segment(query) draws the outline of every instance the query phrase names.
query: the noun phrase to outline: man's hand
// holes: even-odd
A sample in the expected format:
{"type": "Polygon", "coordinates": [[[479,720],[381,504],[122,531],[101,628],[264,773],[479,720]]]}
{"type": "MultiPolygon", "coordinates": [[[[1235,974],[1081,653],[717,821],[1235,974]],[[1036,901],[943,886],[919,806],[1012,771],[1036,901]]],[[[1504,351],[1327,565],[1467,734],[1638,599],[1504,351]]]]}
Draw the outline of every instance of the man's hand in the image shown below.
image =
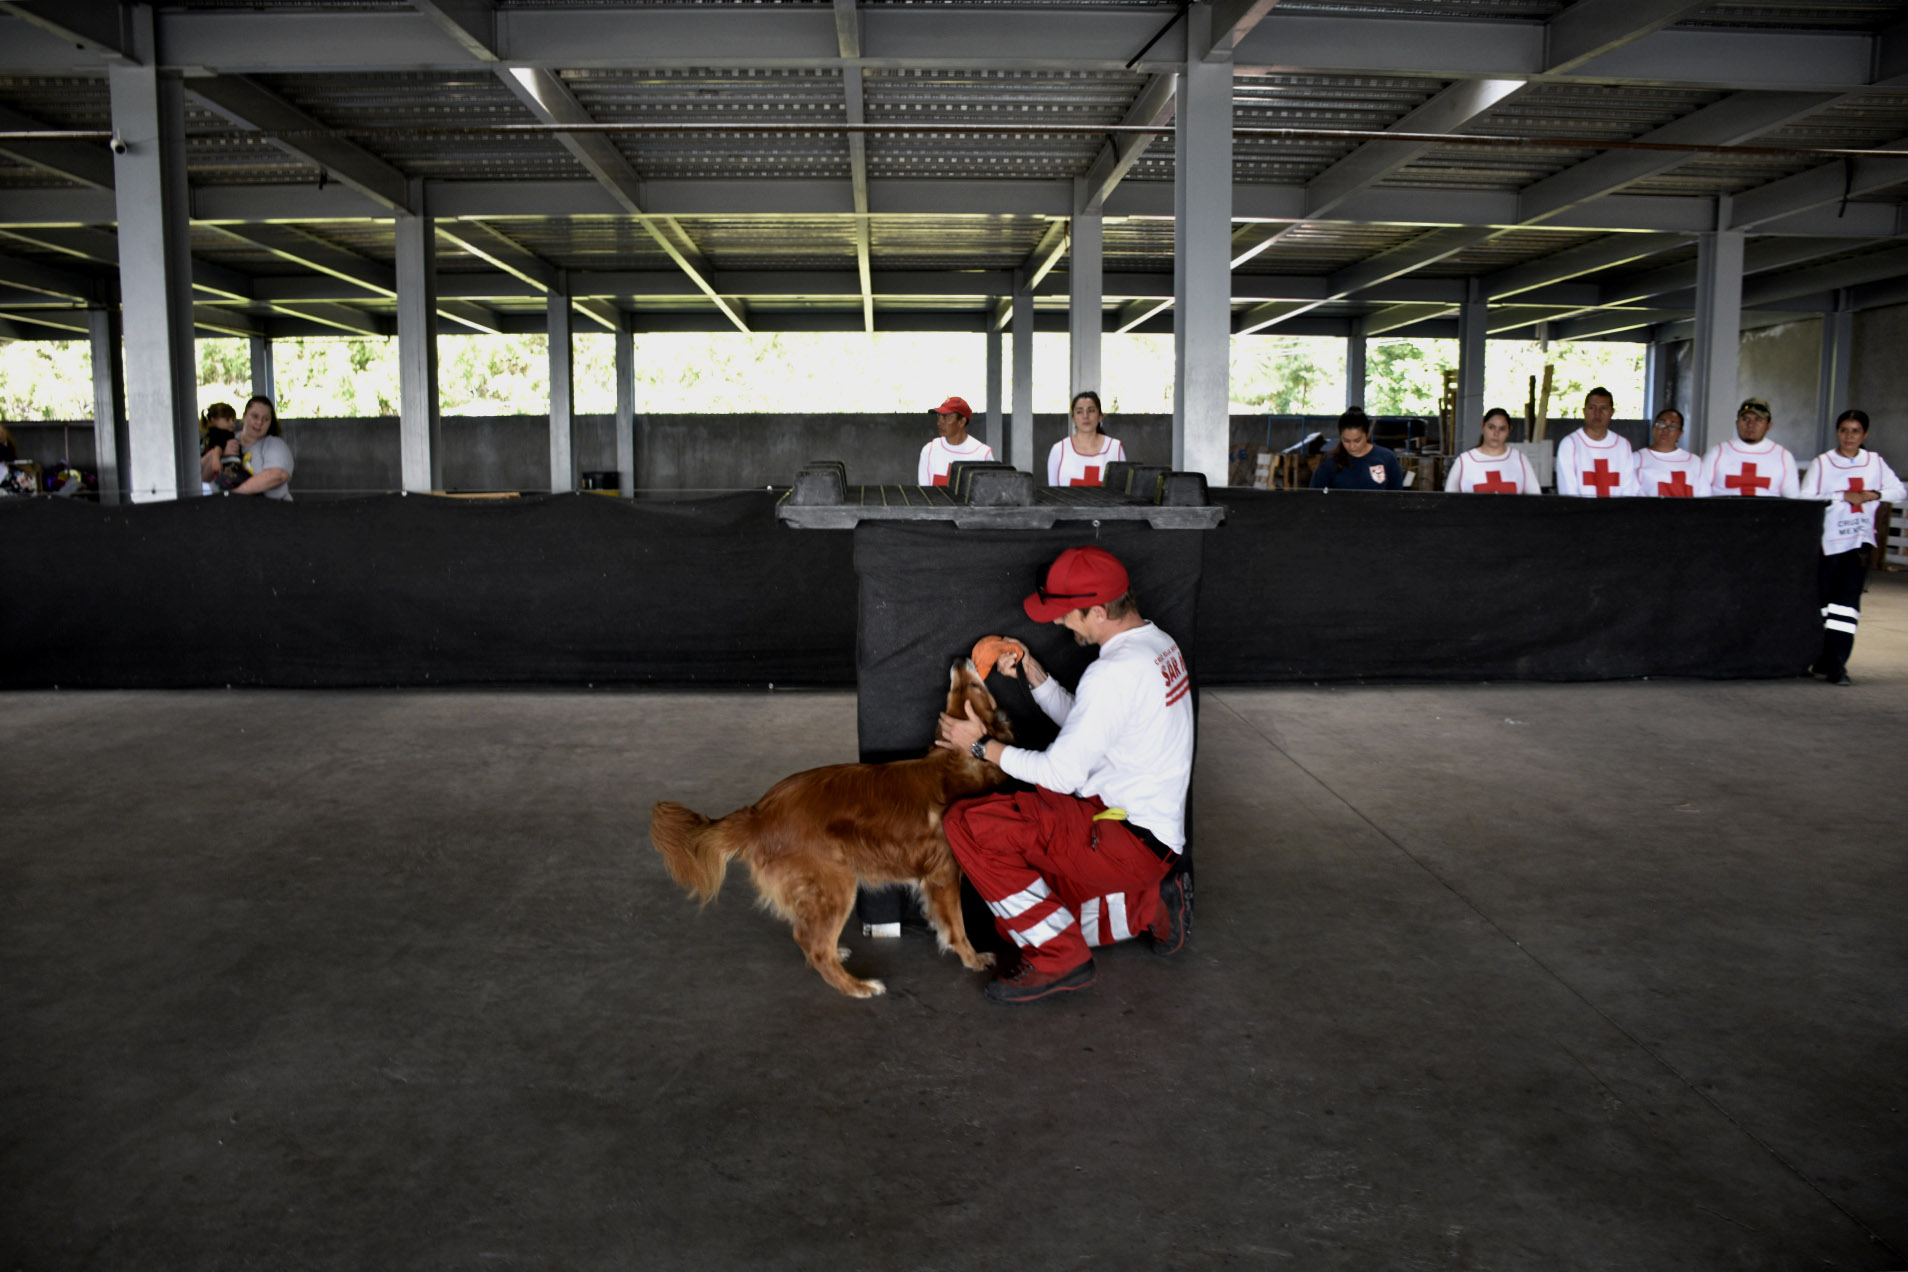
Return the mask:
{"type": "Polygon", "coordinates": [[[963,701],[965,719],[945,713],[939,716],[935,746],[970,753],[974,742],[985,735],[984,725],[974,714],[972,702],[963,701]]]}
{"type": "Polygon", "coordinates": [[[1025,680],[1030,688],[1036,688],[1048,679],[1048,673],[1029,651],[1024,655],[1003,655],[999,667],[1003,674],[1013,677],[1019,677],[1024,669],[1025,680]]]}

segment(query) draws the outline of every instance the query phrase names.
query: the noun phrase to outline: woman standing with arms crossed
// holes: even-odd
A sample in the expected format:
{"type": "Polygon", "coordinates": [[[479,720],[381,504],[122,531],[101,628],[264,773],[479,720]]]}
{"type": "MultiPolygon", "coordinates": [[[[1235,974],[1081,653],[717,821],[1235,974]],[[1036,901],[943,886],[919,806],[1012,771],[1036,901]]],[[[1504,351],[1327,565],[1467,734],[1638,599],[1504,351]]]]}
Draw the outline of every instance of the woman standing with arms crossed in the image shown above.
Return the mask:
{"type": "Polygon", "coordinates": [[[1837,448],[1814,459],[1801,483],[1800,497],[1827,501],[1818,578],[1823,621],[1823,643],[1811,671],[1836,685],[1849,686],[1846,665],[1858,624],[1866,574],[1863,549],[1877,542],[1877,502],[1900,504],[1908,495],[1902,482],[1880,455],[1862,449],[1870,423],[1865,412],[1852,408],[1841,413],[1836,422],[1837,448]]]}
{"type": "Polygon", "coordinates": [[[1076,394],[1071,403],[1071,432],[1049,450],[1047,469],[1049,486],[1101,486],[1106,464],[1125,460],[1122,442],[1104,433],[1102,407],[1097,391],[1087,390],[1076,394]]]}
{"type": "Polygon", "coordinates": [[[1510,418],[1504,408],[1493,408],[1483,417],[1479,446],[1458,456],[1445,485],[1446,492],[1468,493],[1541,494],[1540,483],[1527,457],[1509,446],[1510,418]]]}

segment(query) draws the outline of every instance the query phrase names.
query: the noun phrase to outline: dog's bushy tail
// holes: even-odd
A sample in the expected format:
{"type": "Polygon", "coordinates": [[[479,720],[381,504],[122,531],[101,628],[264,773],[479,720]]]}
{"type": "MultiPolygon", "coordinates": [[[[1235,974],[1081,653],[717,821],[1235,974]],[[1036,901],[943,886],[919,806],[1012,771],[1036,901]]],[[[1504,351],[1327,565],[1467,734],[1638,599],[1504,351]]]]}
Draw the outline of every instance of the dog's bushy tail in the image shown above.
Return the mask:
{"type": "Polygon", "coordinates": [[[737,813],[716,822],[676,802],[657,802],[652,809],[650,834],[653,845],[662,856],[673,878],[684,888],[698,896],[704,906],[714,899],[722,885],[729,859],[741,851],[744,844],[731,825],[737,813]]]}

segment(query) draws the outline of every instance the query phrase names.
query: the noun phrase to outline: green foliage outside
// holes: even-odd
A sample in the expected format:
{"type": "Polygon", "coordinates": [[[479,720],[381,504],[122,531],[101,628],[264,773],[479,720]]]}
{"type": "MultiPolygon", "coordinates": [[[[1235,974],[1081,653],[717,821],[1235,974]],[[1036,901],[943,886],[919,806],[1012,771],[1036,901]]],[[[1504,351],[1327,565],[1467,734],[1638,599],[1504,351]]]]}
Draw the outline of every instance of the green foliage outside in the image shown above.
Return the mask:
{"type": "MultiPolygon", "coordinates": [[[[975,334],[640,334],[635,341],[636,404],[643,412],[920,412],[953,392],[986,410],[985,341],[975,334]]],[[[279,412],[288,418],[396,415],[400,396],[396,339],[391,338],[322,337],[276,340],[273,350],[279,412]]],[[[1620,418],[1643,413],[1642,345],[1622,343],[1551,344],[1491,341],[1485,401],[1523,415],[1529,376],[1555,364],[1551,418],[1572,418],[1587,389],[1601,383],[1614,393],[1620,418]]],[[[1345,404],[1345,343],[1333,338],[1266,335],[1234,338],[1230,362],[1232,408],[1239,413],[1336,414],[1345,404]]],[[[543,414],[548,410],[547,340],[542,336],[447,335],[439,338],[440,403],[445,415],[543,414]]],[[[18,342],[0,347],[0,419],[90,419],[92,412],[90,353],[86,342],[18,342]]],[[[1366,409],[1375,414],[1433,414],[1441,396],[1443,369],[1457,365],[1455,340],[1372,340],[1367,347],[1366,409]]],[[[1171,335],[1111,335],[1102,342],[1102,383],[1098,387],[1109,413],[1168,413],[1173,403],[1174,361],[1171,335]]],[[[223,400],[240,407],[250,394],[249,344],[242,339],[199,340],[199,407],[223,400]]],[[[615,410],[613,339],[608,333],[580,332],[573,342],[573,404],[580,414],[615,410]]],[[[1041,413],[1065,412],[1071,396],[1067,336],[1042,332],[1033,341],[1034,408],[1041,413]]],[[[1002,378],[1011,397],[1011,360],[1002,378]]]]}

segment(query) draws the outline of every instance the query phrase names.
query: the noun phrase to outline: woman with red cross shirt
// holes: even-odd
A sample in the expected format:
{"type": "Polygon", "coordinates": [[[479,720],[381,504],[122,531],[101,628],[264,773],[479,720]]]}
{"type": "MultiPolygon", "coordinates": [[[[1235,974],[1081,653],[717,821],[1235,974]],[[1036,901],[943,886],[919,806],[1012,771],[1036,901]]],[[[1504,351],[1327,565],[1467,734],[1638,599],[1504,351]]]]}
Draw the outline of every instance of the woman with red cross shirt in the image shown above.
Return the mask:
{"type": "Polygon", "coordinates": [[[1685,425],[1681,412],[1672,407],[1665,407],[1658,411],[1652,423],[1650,447],[1636,453],[1636,474],[1641,494],[1647,497],[1703,497],[1709,493],[1701,481],[1703,459],[1682,448],[1681,441],[1685,425]]]}
{"type": "Polygon", "coordinates": [[[1523,453],[1508,446],[1511,424],[1508,412],[1502,408],[1491,408],[1482,419],[1480,445],[1458,456],[1446,481],[1445,490],[1452,493],[1491,493],[1539,495],[1541,487],[1535,471],[1523,453]]]}
{"type": "Polygon", "coordinates": [[[1796,498],[1799,492],[1797,465],[1789,450],[1766,437],[1773,421],[1768,401],[1755,396],[1743,400],[1736,418],[1737,439],[1721,441],[1705,454],[1700,481],[1706,494],[1713,496],[1753,496],[1796,498]]]}
{"type": "Polygon", "coordinates": [[[1106,465],[1126,459],[1122,443],[1104,432],[1102,407],[1097,391],[1085,390],[1075,395],[1070,407],[1071,433],[1050,449],[1047,465],[1049,487],[1101,486],[1106,465]]]}
{"type": "Polygon", "coordinates": [[[1195,740],[1189,673],[1177,642],[1139,614],[1125,567],[1103,548],[1068,548],[1049,566],[1044,584],[1022,602],[1033,622],[1063,625],[1079,644],[1099,649],[1071,694],[1029,655],[1003,655],[998,665],[1007,675],[1024,675],[1036,703],[1061,730],[1044,752],[1012,747],[987,737],[969,706],[965,718],[940,717],[936,746],[970,751],[1031,788],[956,802],[943,815],[945,836],[966,877],[994,914],[998,930],[1018,947],[1022,962],[998,975],[984,991],[992,1002],[1019,1004],[1087,987],[1096,976],[1091,948],[1149,934],[1155,954],[1176,955],[1186,942],[1190,923],[1190,875],[1179,870],[1185,843],[1185,807],[1195,740]]]}
{"type": "Polygon", "coordinates": [[[1837,448],[1814,459],[1800,485],[1802,497],[1826,501],[1818,586],[1823,618],[1823,643],[1811,671],[1838,686],[1851,684],[1845,669],[1860,618],[1860,603],[1866,580],[1865,550],[1877,542],[1878,502],[1899,505],[1908,499],[1908,489],[1881,456],[1862,448],[1870,425],[1866,413],[1856,408],[1844,411],[1836,421],[1837,448]]]}

